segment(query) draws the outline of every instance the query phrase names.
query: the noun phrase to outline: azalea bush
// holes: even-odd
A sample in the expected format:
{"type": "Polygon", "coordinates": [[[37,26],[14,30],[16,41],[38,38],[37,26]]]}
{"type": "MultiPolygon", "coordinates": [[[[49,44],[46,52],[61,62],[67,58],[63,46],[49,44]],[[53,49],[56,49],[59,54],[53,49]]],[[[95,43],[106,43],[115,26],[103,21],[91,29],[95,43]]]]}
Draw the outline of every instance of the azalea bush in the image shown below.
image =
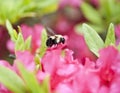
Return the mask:
{"type": "Polygon", "coordinates": [[[51,1],[43,0],[9,0],[3,0],[5,1],[0,0],[0,25],[1,23],[0,32],[0,93],[120,93],[120,43],[119,45],[120,37],[120,20],[119,16],[120,12],[119,0],[58,0],[49,0],[51,1]],[[66,39],[64,44],[53,45],[52,47],[46,47],[46,42],[48,38],[48,32],[46,28],[47,27],[51,28],[56,34],[60,34],[66,39]]]}

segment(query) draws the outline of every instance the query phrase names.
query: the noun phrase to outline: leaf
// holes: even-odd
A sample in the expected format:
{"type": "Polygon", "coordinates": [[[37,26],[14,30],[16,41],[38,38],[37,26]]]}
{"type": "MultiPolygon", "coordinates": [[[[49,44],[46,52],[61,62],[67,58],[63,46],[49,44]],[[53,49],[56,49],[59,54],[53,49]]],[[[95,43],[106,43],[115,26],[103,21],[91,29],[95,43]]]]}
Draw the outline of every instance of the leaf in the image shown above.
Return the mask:
{"type": "Polygon", "coordinates": [[[21,50],[21,51],[25,49],[24,44],[25,44],[24,41],[23,37],[21,33],[20,34],[19,32],[18,37],[15,44],[15,51],[21,50]]]}
{"type": "Polygon", "coordinates": [[[48,81],[49,83],[49,76],[45,77],[44,81],[42,83],[41,89],[44,90],[44,93],[50,93],[49,85],[48,81]]]}
{"type": "MultiPolygon", "coordinates": [[[[97,33],[101,33],[105,30],[102,29],[104,28],[103,25],[96,25],[98,24],[94,25],[89,23],[87,23],[90,27],[94,28],[97,33]]],[[[75,30],[76,32],[81,34],[81,30],[80,32],[82,25],[83,24],[78,24],[75,26],[75,30]]]]}
{"type": "Polygon", "coordinates": [[[86,42],[90,50],[97,56],[99,56],[98,51],[102,48],[104,47],[104,43],[100,36],[98,35],[96,31],[86,24],[84,24],[83,23],[82,28],[81,30],[84,36],[86,42]]]}
{"type": "Polygon", "coordinates": [[[97,9],[96,11],[95,8],[94,8],[88,4],[86,3],[82,3],[80,8],[81,8],[82,11],[85,17],[91,22],[95,24],[101,24],[102,22],[101,16],[100,15],[97,9]]]}
{"type": "Polygon", "coordinates": [[[24,46],[25,50],[30,50],[31,48],[31,41],[32,37],[30,35],[25,41],[25,42],[24,46]]]}
{"type": "Polygon", "coordinates": [[[110,20],[112,16],[113,16],[117,13],[115,13],[116,11],[116,7],[115,0],[100,0],[100,8],[101,12],[106,18],[110,20]]]}
{"type": "Polygon", "coordinates": [[[46,43],[47,37],[48,39],[47,33],[45,29],[43,29],[42,33],[41,37],[42,35],[41,40],[41,46],[39,52],[40,50],[39,55],[40,53],[40,57],[42,57],[46,51],[47,48],[46,43]]]}
{"type": "Polygon", "coordinates": [[[105,41],[105,46],[108,46],[112,44],[115,45],[115,36],[114,25],[111,23],[109,26],[107,34],[105,41]]]}
{"type": "MultiPolygon", "coordinates": [[[[43,86],[39,84],[34,74],[35,73],[31,73],[26,70],[25,67],[24,68],[22,64],[18,64],[19,66],[20,72],[22,76],[22,77],[24,80],[28,89],[29,92],[30,90],[30,93],[47,93],[49,92],[45,92],[45,90],[41,87],[43,86]]],[[[48,83],[48,82],[47,81],[47,83],[48,83]]]]}
{"type": "Polygon", "coordinates": [[[11,40],[15,42],[17,38],[17,33],[15,29],[14,30],[10,22],[7,20],[6,22],[6,26],[9,34],[11,38],[11,40]]]}
{"type": "Polygon", "coordinates": [[[39,70],[37,69],[42,70],[42,65],[40,61],[40,57],[39,54],[35,53],[37,54],[35,55],[34,59],[36,66],[36,70],[39,70]]]}
{"type": "Polygon", "coordinates": [[[3,84],[10,90],[14,93],[26,93],[25,90],[24,82],[22,80],[16,73],[6,67],[2,66],[0,66],[0,82],[3,84]]]}
{"type": "Polygon", "coordinates": [[[58,8],[58,1],[56,0],[50,0],[49,2],[46,0],[43,1],[45,2],[42,2],[37,5],[40,10],[39,12],[41,15],[49,13],[56,11],[58,8]],[[42,14],[41,13],[42,11],[42,14]]]}
{"type": "Polygon", "coordinates": [[[5,23],[6,19],[9,19],[12,24],[16,23],[17,22],[22,18],[29,17],[39,17],[37,16],[41,17],[46,14],[51,13],[56,11],[58,7],[58,1],[56,0],[49,0],[49,3],[48,0],[15,0],[17,1],[13,0],[0,0],[0,25],[5,25],[3,24],[5,23]]]}

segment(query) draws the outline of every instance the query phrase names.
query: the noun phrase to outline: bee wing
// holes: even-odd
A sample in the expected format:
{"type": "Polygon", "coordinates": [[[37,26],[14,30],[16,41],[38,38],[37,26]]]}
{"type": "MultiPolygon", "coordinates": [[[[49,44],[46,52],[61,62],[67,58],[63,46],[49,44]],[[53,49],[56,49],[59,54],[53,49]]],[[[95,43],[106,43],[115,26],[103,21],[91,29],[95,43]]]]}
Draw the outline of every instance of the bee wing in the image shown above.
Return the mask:
{"type": "Polygon", "coordinates": [[[47,32],[48,36],[52,36],[55,35],[54,31],[50,28],[49,27],[45,27],[47,32]]]}

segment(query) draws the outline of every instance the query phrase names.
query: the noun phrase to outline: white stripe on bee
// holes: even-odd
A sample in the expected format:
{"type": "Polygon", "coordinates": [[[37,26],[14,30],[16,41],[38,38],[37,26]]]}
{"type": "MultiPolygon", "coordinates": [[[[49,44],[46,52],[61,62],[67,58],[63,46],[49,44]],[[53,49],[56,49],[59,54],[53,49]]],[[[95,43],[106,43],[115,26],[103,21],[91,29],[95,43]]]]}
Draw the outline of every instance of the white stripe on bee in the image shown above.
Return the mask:
{"type": "Polygon", "coordinates": [[[57,37],[53,36],[50,36],[51,39],[55,39],[57,37]]]}
{"type": "Polygon", "coordinates": [[[58,43],[60,42],[60,38],[58,36],[56,39],[57,44],[58,43]]]}

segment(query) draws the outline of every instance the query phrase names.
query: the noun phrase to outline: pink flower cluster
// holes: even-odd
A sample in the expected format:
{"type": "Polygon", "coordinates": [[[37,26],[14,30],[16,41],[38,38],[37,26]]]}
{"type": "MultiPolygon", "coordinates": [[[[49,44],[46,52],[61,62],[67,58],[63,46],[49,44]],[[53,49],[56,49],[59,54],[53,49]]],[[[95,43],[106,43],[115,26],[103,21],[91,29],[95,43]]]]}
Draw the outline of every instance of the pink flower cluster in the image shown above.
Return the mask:
{"type": "MultiPolygon", "coordinates": [[[[74,52],[71,50],[67,48],[65,49],[60,48],[62,47],[57,47],[52,49],[48,49],[43,57],[39,59],[40,63],[41,69],[38,69],[36,72],[35,76],[39,83],[41,83],[48,74],[50,77],[49,85],[50,89],[50,93],[120,93],[120,87],[119,89],[120,83],[120,53],[116,48],[112,46],[107,46],[109,47],[100,50],[99,52],[99,56],[97,60],[90,60],[92,59],[88,56],[85,56],[84,59],[84,63],[77,59],[76,57],[76,60],[73,56],[74,52]]],[[[20,75],[19,70],[17,66],[17,62],[21,62],[25,67],[28,71],[33,72],[35,69],[36,71],[36,66],[34,58],[35,58],[35,53],[28,51],[17,51],[15,57],[16,55],[16,58],[12,66],[7,62],[3,60],[0,61],[0,65],[4,66],[15,72],[19,75],[20,75]]],[[[11,91],[1,84],[0,87],[0,93],[12,93],[11,91]]],[[[36,38],[33,34],[32,39],[33,40],[35,40],[35,41],[31,43],[36,46],[36,41],[40,42],[40,38],[37,38],[37,35],[36,38]]],[[[33,50],[38,48],[38,46],[34,48],[32,47],[33,50]]],[[[80,50],[80,52],[83,52],[85,50],[80,50]]],[[[41,34],[39,33],[38,37],[40,37],[41,34]]],[[[39,30],[41,31],[41,25],[39,30]]],[[[81,56],[77,56],[80,57],[81,59],[81,56]]],[[[38,30],[39,29],[35,30],[38,31],[38,30]]]]}

